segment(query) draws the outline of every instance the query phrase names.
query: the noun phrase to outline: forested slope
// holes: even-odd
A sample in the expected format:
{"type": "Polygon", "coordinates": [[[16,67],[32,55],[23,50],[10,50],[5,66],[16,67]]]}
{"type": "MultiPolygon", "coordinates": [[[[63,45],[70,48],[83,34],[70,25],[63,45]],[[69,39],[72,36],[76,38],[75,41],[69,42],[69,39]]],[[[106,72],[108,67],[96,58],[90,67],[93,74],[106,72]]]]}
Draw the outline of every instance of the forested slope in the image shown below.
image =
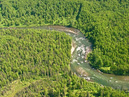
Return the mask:
{"type": "MultiPolygon", "coordinates": [[[[78,77],[71,72],[69,67],[71,55],[70,51],[71,49],[71,38],[65,34],[60,32],[43,30],[25,29],[10,29],[6,30],[0,30],[0,96],[7,96],[7,92],[13,88],[10,86],[10,82],[15,85],[14,81],[21,81],[23,84],[31,80],[33,81],[21,88],[18,92],[14,93],[15,97],[26,96],[26,97],[35,96],[60,97],[64,96],[75,97],[122,97],[128,97],[129,94],[123,91],[115,90],[109,87],[103,87],[98,84],[89,82],[83,79],[78,77]]],[[[103,70],[104,72],[117,74],[122,75],[129,75],[129,48],[128,44],[129,42],[128,38],[129,28],[129,0],[111,0],[113,1],[105,0],[106,1],[98,0],[100,1],[92,0],[0,0],[0,27],[34,26],[51,25],[60,25],[69,26],[77,28],[92,42],[93,46],[93,51],[88,58],[92,67],[103,70]]]]}
{"type": "Polygon", "coordinates": [[[92,42],[93,46],[93,50],[92,54],[89,55],[90,64],[95,68],[101,69],[102,70],[108,73],[112,73],[122,75],[128,75],[129,73],[129,48],[128,44],[129,42],[128,38],[129,34],[129,13],[129,1],[127,0],[111,0],[113,1],[107,0],[104,1],[100,0],[101,1],[93,0],[61,0],[29,0],[30,1],[24,0],[1,0],[0,5],[0,23],[1,27],[5,26],[41,26],[46,24],[53,25],[60,25],[71,26],[80,29],[91,42],[92,42]]]}
{"type": "Polygon", "coordinates": [[[23,29],[19,29],[17,30],[14,29],[10,30],[0,30],[0,76],[0,87],[2,87],[5,85],[6,85],[15,80],[20,80],[24,81],[28,79],[34,79],[39,76],[44,78],[47,76],[49,77],[57,75],[55,76],[57,76],[61,74],[65,74],[65,72],[69,72],[70,71],[69,67],[71,55],[71,38],[64,33],[57,32],[53,31],[39,30],[29,29],[21,30],[23,29]]]}
{"type": "Polygon", "coordinates": [[[0,42],[1,40],[0,47],[0,56],[1,54],[0,61],[0,77],[1,81],[0,82],[0,86],[2,86],[14,80],[20,79],[23,80],[33,78],[36,76],[52,76],[56,74],[54,73],[58,73],[65,72],[67,69],[68,71],[68,64],[70,64],[70,57],[71,57],[70,53],[71,45],[71,41],[70,37],[66,36],[66,34],[52,31],[52,32],[47,31],[33,30],[27,29],[29,30],[24,30],[18,29],[20,30],[0,30],[0,42]]]}
{"type": "Polygon", "coordinates": [[[70,70],[69,66],[71,57],[71,38],[64,33],[54,31],[27,29],[10,29],[6,30],[2,29],[4,30],[0,30],[0,82],[0,96],[9,97],[32,97],[36,96],[41,97],[45,96],[50,97],[56,97],[65,96],[72,97],[70,96],[83,97],[95,96],[96,97],[105,95],[106,96],[118,97],[122,96],[125,97],[129,95],[124,92],[125,91],[120,91],[107,87],[103,87],[96,83],[92,83],[88,82],[82,78],[80,78],[72,73],[70,70]],[[14,90],[17,89],[19,90],[14,90]]]}
{"type": "Polygon", "coordinates": [[[49,78],[46,80],[37,81],[36,83],[33,83],[24,89],[23,88],[20,92],[16,93],[15,97],[32,97],[36,96],[41,97],[47,96],[48,97],[128,97],[129,95],[129,94],[128,94],[123,91],[121,91],[115,90],[109,87],[102,87],[99,85],[95,83],[91,83],[86,81],[85,79],[77,77],[78,76],[72,76],[74,75],[70,76],[68,75],[64,77],[62,77],[58,76],[53,79],[49,78]]]}

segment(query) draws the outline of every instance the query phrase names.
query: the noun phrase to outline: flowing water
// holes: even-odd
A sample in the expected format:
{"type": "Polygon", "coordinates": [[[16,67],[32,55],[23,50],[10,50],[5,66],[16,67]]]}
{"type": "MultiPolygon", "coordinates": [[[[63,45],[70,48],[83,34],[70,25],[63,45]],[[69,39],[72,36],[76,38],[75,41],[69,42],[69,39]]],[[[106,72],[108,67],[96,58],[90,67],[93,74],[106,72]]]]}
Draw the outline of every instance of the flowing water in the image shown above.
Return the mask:
{"type": "MultiPolygon", "coordinates": [[[[65,32],[72,37],[74,44],[75,42],[76,47],[72,55],[71,66],[71,70],[75,73],[80,77],[82,77],[86,79],[87,80],[93,81],[105,86],[110,86],[116,89],[122,89],[129,90],[129,76],[119,76],[111,74],[107,74],[100,72],[99,72],[96,70],[90,67],[89,63],[85,60],[86,55],[87,51],[91,46],[91,44],[84,36],[79,30],[72,28],[65,27],[61,26],[45,26],[41,27],[32,27],[30,28],[37,29],[45,29],[61,31],[65,32]]],[[[20,28],[23,29],[27,29],[25,28],[20,28]]]]}
{"type": "Polygon", "coordinates": [[[129,91],[129,76],[118,76],[111,74],[107,74],[100,72],[97,71],[90,67],[89,63],[85,60],[85,56],[87,48],[90,48],[91,46],[91,44],[84,36],[79,30],[72,28],[65,27],[59,26],[48,26],[49,29],[53,29],[55,30],[67,32],[67,34],[71,36],[73,40],[76,45],[76,48],[73,54],[72,55],[71,67],[72,71],[76,73],[77,75],[86,79],[89,80],[96,82],[105,86],[110,86],[116,89],[126,89],[124,90],[128,89],[129,91]],[[78,34],[76,34],[72,32],[76,32],[78,34]],[[68,33],[69,32],[71,33],[68,33]]]}

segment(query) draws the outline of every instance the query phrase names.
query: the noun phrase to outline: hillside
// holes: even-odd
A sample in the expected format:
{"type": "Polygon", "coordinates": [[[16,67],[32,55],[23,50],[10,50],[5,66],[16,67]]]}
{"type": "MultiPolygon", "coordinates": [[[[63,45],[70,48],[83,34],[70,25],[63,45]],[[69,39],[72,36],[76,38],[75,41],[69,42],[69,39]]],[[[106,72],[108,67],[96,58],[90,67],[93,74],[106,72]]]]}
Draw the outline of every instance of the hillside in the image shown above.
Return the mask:
{"type": "Polygon", "coordinates": [[[0,4],[0,21],[1,27],[14,26],[32,26],[53,25],[62,25],[69,26],[77,28],[83,32],[88,39],[92,42],[93,46],[93,52],[89,56],[90,63],[92,67],[96,68],[108,73],[112,73],[120,75],[128,75],[129,73],[129,48],[128,44],[129,42],[128,38],[129,26],[129,13],[129,2],[128,0],[124,1],[115,0],[109,1],[110,0],[104,1],[100,1],[92,0],[94,1],[82,0],[70,0],[72,1],[66,0],[35,0],[37,1],[31,0],[28,1],[24,0],[5,0],[7,1],[2,0],[0,4]]]}
{"type": "Polygon", "coordinates": [[[77,76],[70,70],[71,50],[71,37],[62,32],[46,30],[32,29],[19,29],[16,27],[33,27],[47,25],[60,25],[77,28],[89,39],[92,44],[93,51],[88,55],[88,59],[90,64],[93,68],[98,69],[106,73],[110,73],[118,75],[129,75],[129,38],[128,40],[129,32],[129,1],[127,0],[68,0],[0,0],[0,28],[9,28],[11,29],[0,29],[0,97],[45,97],[82,97],[129,97],[129,93],[127,93],[127,90],[122,91],[113,89],[110,87],[102,86],[94,82],[89,82],[77,76]],[[11,27],[15,28],[13,29],[11,27]]]}
{"type": "Polygon", "coordinates": [[[50,97],[65,96],[72,97],[70,96],[83,97],[95,96],[96,97],[104,95],[106,96],[109,95],[113,97],[118,97],[123,96],[125,97],[129,94],[126,94],[123,90],[123,92],[116,90],[113,89],[109,87],[103,87],[100,85],[96,83],[88,82],[82,78],[77,77],[77,76],[72,73],[69,66],[71,57],[71,38],[64,33],[59,32],[55,31],[27,29],[8,29],[6,30],[0,30],[0,42],[1,40],[0,47],[0,51],[1,55],[0,60],[0,96],[3,97],[32,97],[36,96],[41,97],[46,96],[50,97]]]}

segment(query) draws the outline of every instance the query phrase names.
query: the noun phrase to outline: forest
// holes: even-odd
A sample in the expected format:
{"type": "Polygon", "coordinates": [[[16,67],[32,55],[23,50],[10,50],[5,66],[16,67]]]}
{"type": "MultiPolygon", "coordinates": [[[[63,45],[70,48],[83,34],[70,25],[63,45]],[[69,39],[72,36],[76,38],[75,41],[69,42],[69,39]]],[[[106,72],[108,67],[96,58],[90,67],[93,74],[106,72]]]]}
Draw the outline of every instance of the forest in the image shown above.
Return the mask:
{"type": "Polygon", "coordinates": [[[80,78],[73,73],[71,72],[69,64],[70,64],[71,54],[71,37],[62,32],[52,31],[48,30],[26,29],[2,29],[0,34],[0,39],[1,43],[0,44],[0,51],[1,55],[0,60],[0,92],[0,96],[5,96],[5,97],[9,96],[8,91],[12,89],[12,85],[9,84],[11,83],[18,84],[27,82],[31,80],[30,84],[26,85],[22,89],[15,93],[14,97],[44,97],[42,96],[51,97],[61,97],[65,96],[72,97],[99,97],[97,96],[103,97],[103,95],[107,96],[116,97],[125,97],[129,95],[123,91],[115,90],[109,87],[102,87],[100,84],[88,82],[82,78],[80,78]]]}
{"type": "MultiPolygon", "coordinates": [[[[129,95],[126,90],[122,91],[113,89],[110,87],[102,86],[96,83],[88,82],[82,78],[77,77],[74,73],[72,73],[69,66],[71,57],[71,38],[64,33],[56,31],[43,30],[29,29],[0,29],[0,96],[8,97],[9,95],[8,91],[12,89],[13,82],[18,82],[18,84],[24,84],[14,95],[10,97],[49,97],[61,97],[65,96],[72,97],[129,97],[129,95]]],[[[129,38],[128,40],[129,32],[129,0],[65,0],[4,0],[0,0],[0,28],[9,27],[33,27],[47,25],[60,25],[77,28],[89,39],[92,44],[93,51],[88,55],[88,59],[90,64],[93,68],[98,69],[106,73],[110,73],[118,75],[129,75],[129,38]]]]}
{"type": "Polygon", "coordinates": [[[51,76],[55,75],[55,72],[61,73],[63,71],[68,70],[68,64],[70,64],[70,60],[71,54],[70,56],[71,41],[70,37],[67,36],[63,33],[56,32],[52,31],[52,32],[47,31],[29,30],[31,29],[23,30],[19,29],[21,30],[1,30],[0,37],[0,42],[1,40],[0,47],[1,56],[0,59],[1,64],[0,67],[0,72],[1,70],[0,77],[1,81],[0,82],[0,86],[2,86],[14,80],[20,79],[23,80],[37,76],[51,76]]]}
{"type": "Polygon", "coordinates": [[[92,67],[102,70],[103,72],[116,74],[119,75],[129,75],[129,45],[128,47],[129,42],[128,38],[129,28],[129,13],[129,1],[127,0],[111,0],[113,1],[107,0],[59,0],[28,0],[1,0],[0,5],[0,27],[14,27],[18,26],[22,27],[26,26],[32,26],[53,25],[60,25],[73,27],[77,28],[90,40],[93,45],[93,51],[89,56],[89,60],[92,67]]]}
{"type": "Polygon", "coordinates": [[[18,81],[18,84],[27,82],[31,80],[30,84],[25,87],[17,92],[12,96],[17,97],[44,97],[42,96],[51,97],[61,97],[65,96],[72,97],[99,97],[97,96],[103,97],[103,95],[107,96],[118,97],[125,97],[129,95],[123,91],[121,91],[115,90],[109,87],[102,87],[100,84],[88,82],[82,78],[80,78],[73,73],[71,72],[69,64],[70,64],[71,54],[71,37],[62,32],[53,31],[47,30],[25,29],[2,29],[0,34],[0,51],[1,55],[0,60],[0,96],[4,96],[5,97],[9,96],[8,91],[12,89],[12,85],[9,84],[14,82],[14,86],[18,81]]]}

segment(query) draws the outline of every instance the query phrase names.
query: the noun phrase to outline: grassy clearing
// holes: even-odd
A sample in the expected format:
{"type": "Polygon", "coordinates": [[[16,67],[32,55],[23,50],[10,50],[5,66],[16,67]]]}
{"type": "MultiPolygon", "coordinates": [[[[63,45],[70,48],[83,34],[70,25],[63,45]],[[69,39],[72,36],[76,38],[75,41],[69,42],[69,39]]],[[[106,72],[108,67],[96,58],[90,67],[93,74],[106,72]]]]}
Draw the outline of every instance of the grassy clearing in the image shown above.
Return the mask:
{"type": "Polygon", "coordinates": [[[27,87],[32,83],[36,83],[34,82],[38,81],[42,79],[46,79],[44,78],[38,78],[34,79],[30,79],[26,81],[22,81],[19,79],[14,81],[1,89],[4,91],[6,91],[6,93],[2,96],[0,97],[14,97],[15,94],[23,89],[27,87]],[[8,88],[10,89],[7,89],[8,88]]]}

